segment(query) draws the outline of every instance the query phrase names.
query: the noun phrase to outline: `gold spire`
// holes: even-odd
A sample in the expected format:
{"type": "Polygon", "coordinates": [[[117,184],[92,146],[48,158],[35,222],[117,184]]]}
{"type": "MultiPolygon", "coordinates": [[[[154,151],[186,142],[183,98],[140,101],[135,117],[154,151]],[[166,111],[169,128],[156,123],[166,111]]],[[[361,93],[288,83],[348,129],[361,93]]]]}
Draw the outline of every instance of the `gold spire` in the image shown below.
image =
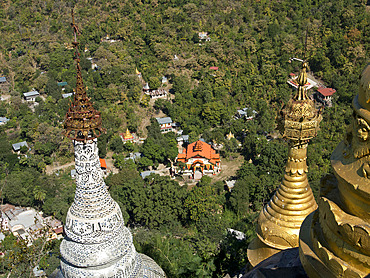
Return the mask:
{"type": "Polygon", "coordinates": [[[367,277],[370,272],[370,153],[370,106],[367,102],[370,92],[370,64],[368,64],[361,76],[359,94],[355,96],[352,104],[354,112],[352,118],[352,122],[343,141],[337,147],[332,154],[331,159],[334,175],[328,175],[322,179],[318,209],[307,217],[303,223],[300,234],[300,258],[303,266],[309,277],[323,277],[327,278],[342,277],[367,277]]]}
{"type": "Polygon", "coordinates": [[[289,146],[288,159],[286,165],[284,177],[279,187],[272,198],[260,213],[257,224],[257,238],[248,246],[248,258],[253,267],[265,259],[282,250],[298,246],[298,236],[300,227],[306,216],[316,209],[317,205],[308,182],[307,175],[308,170],[306,162],[308,141],[317,135],[319,124],[322,118],[320,114],[316,111],[313,101],[307,97],[304,86],[307,82],[307,76],[306,72],[307,64],[305,61],[302,66],[302,70],[298,78],[299,86],[297,94],[289,100],[286,106],[282,109],[278,118],[278,128],[284,138],[288,139],[289,146]]]}
{"type": "Polygon", "coordinates": [[[229,134],[226,135],[226,137],[228,140],[232,140],[230,139],[235,138],[234,133],[233,135],[231,131],[230,130],[229,134]]]}
{"type": "Polygon", "coordinates": [[[308,68],[307,62],[303,62],[302,65],[302,69],[297,79],[298,84],[298,88],[297,93],[294,98],[296,100],[306,100],[307,98],[305,85],[307,84],[307,66],[308,68]]]}
{"type": "Polygon", "coordinates": [[[128,128],[127,128],[124,136],[124,140],[132,139],[133,137],[128,128]]]}
{"type": "Polygon", "coordinates": [[[73,140],[82,141],[90,140],[99,137],[104,130],[101,125],[101,116],[100,112],[95,110],[86,93],[81,73],[80,60],[80,54],[78,50],[77,34],[79,34],[78,28],[74,21],[74,15],[72,9],[72,21],[71,25],[74,32],[74,40],[73,44],[75,48],[75,54],[77,77],[76,88],[73,102],[72,102],[66,115],[64,123],[65,133],[67,137],[73,140]]]}

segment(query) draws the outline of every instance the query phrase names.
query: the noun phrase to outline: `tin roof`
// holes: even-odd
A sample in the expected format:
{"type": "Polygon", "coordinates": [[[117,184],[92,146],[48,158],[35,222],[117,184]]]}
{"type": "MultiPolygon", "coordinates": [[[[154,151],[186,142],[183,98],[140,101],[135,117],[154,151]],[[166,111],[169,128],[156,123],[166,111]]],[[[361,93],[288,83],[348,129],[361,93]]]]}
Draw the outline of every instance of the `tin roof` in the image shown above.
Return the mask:
{"type": "Polygon", "coordinates": [[[156,119],[158,123],[158,124],[162,125],[160,124],[165,124],[172,123],[172,119],[169,117],[164,117],[162,118],[156,118],[156,119]]]}
{"type": "Polygon", "coordinates": [[[40,95],[38,91],[34,90],[36,91],[31,91],[23,94],[24,96],[24,97],[39,96],[40,95]]]}
{"type": "Polygon", "coordinates": [[[28,145],[26,141],[23,141],[18,143],[12,144],[13,149],[16,151],[20,150],[21,147],[26,146],[28,149],[28,145]]]}

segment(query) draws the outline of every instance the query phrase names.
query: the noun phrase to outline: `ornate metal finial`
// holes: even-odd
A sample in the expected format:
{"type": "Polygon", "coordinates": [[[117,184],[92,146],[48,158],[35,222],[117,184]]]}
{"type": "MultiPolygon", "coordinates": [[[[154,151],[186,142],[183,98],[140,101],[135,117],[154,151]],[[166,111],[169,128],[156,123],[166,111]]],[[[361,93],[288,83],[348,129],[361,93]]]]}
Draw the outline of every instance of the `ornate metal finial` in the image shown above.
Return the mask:
{"type": "Polygon", "coordinates": [[[78,48],[77,35],[80,34],[77,25],[75,24],[73,8],[71,12],[72,18],[71,26],[74,33],[74,42],[72,42],[75,47],[75,54],[77,78],[76,85],[76,89],[73,102],[71,104],[65,118],[64,125],[66,136],[72,140],[83,141],[85,142],[98,137],[105,131],[102,127],[101,116],[100,112],[95,110],[90,100],[87,96],[82,77],[80,63],[80,55],[78,48]]]}
{"type": "Polygon", "coordinates": [[[304,55],[304,59],[290,58],[290,62],[294,60],[302,62],[302,68],[297,79],[298,87],[297,92],[282,109],[278,118],[278,128],[281,134],[292,143],[298,142],[298,144],[304,143],[316,136],[319,129],[319,125],[322,118],[321,114],[321,110],[317,111],[314,103],[307,95],[307,91],[306,87],[307,83],[307,74],[308,62],[306,61],[307,43],[307,29],[306,31],[305,48],[304,55]]]}
{"type": "Polygon", "coordinates": [[[298,89],[297,93],[294,97],[295,100],[306,100],[307,98],[306,90],[305,86],[307,83],[307,71],[308,63],[305,61],[303,61],[302,64],[302,69],[297,79],[298,85],[298,89]]]}
{"type": "Polygon", "coordinates": [[[284,137],[294,142],[303,143],[316,136],[319,129],[319,125],[322,119],[321,112],[316,110],[314,103],[311,99],[301,97],[305,96],[305,92],[302,87],[300,87],[302,91],[300,96],[299,93],[288,102],[281,110],[277,120],[278,124],[277,128],[284,137]]]}
{"type": "Polygon", "coordinates": [[[306,30],[305,43],[305,47],[304,51],[303,60],[295,58],[291,58],[290,61],[292,60],[296,60],[302,62],[302,68],[297,79],[298,84],[298,88],[297,93],[293,98],[296,100],[306,100],[307,98],[306,89],[305,87],[307,83],[307,72],[308,64],[306,59],[307,49],[307,44],[308,26],[306,30]]]}

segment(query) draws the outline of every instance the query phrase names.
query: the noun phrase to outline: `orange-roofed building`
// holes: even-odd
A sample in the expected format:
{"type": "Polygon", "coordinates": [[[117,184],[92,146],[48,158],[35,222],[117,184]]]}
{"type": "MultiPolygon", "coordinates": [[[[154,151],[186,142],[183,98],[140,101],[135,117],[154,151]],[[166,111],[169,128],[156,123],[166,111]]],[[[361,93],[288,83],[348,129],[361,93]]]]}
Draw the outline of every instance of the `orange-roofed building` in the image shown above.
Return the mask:
{"type": "Polygon", "coordinates": [[[182,153],[179,153],[176,159],[179,169],[178,173],[180,173],[184,176],[195,179],[200,179],[204,175],[214,175],[220,172],[220,155],[208,144],[201,140],[195,142],[190,144],[184,149],[182,153]]]}
{"type": "Polygon", "coordinates": [[[107,172],[107,167],[106,160],[101,158],[99,158],[101,166],[101,169],[104,177],[106,177],[108,173],[107,172]]]}
{"type": "Polygon", "coordinates": [[[107,169],[107,165],[105,159],[99,158],[100,160],[101,168],[103,169],[107,169]]]}

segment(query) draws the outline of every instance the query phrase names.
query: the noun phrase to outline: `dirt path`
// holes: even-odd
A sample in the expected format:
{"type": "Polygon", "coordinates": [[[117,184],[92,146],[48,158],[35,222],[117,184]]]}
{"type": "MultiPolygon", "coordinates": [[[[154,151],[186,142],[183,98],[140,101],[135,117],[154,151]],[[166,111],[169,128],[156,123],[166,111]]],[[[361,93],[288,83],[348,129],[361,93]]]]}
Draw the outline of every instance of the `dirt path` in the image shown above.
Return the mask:
{"type": "Polygon", "coordinates": [[[221,173],[212,177],[212,180],[213,182],[222,180],[226,180],[231,177],[236,175],[237,170],[239,169],[242,164],[243,164],[244,160],[243,156],[239,155],[237,155],[239,156],[231,160],[223,158],[222,160],[221,158],[221,173]]]}
{"type": "MultiPolygon", "coordinates": [[[[63,165],[59,165],[59,163],[55,163],[53,167],[53,165],[47,165],[45,170],[46,174],[50,175],[60,170],[64,170],[70,167],[75,165],[75,162],[73,161],[71,162],[63,165]]],[[[119,172],[119,171],[113,164],[112,153],[108,153],[106,160],[105,158],[106,162],[108,171],[112,171],[115,174],[119,172]]]]}
{"type": "Polygon", "coordinates": [[[60,163],[56,163],[53,165],[47,165],[46,167],[46,171],[45,169],[46,174],[50,175],[55,172],[59,170],[63,170],[71,166],[74,166],[75,164],[75,163],[73,160],[72,162],[62,165],[59,166],[59,164],[60,163]],[[58,166],[55,166],[55,164],[57,164],[58,166]]]}
{"type": "Polygon", "coordinates": [[[114,162],[112,157],[114,153],[111,151],[109,151],[106,156],[105,160],[107,165],[107,169],[109,173],[110,170],[113,174],[117,174],[119,172],[119,168],[118,170],[114,165],[114,162]]]}
{"type": "Polygon", "coordinates": [[[154,109],[152,109],[146,110],[142,108],[138,110],[137,113],[141,118],[141,122],[138,128],[138,130],[142,136],[143,137],[145,138],[147,134],[147,132],[146,127],[150,125],[150,121],[153,116],[154,118],[161,117],[166,117],[166,115],[161,111],[158,112],[160,113],[155,113],[154,109]]]}

